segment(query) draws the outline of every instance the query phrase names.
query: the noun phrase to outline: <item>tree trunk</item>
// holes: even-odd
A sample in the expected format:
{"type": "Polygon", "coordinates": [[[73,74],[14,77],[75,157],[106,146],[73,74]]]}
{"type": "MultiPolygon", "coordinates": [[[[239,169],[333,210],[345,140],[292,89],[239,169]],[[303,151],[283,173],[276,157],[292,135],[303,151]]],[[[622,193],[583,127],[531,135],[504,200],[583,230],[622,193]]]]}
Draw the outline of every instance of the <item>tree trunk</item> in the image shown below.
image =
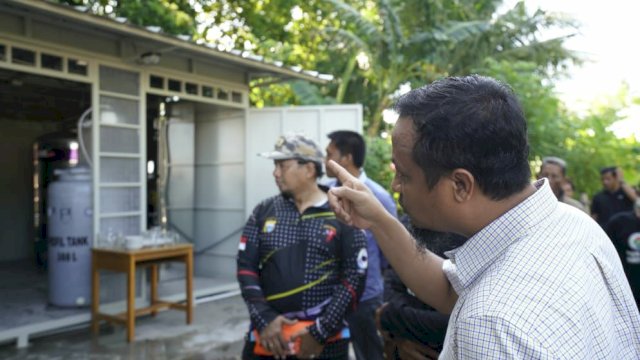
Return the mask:
{"type": "Polygon", "coordinates": [[[387,96],[384,96],[379,102],[375,110],[371,115],[371,120],[369,126],[367,130],[367,135],[370,136],[375,137],[379,136],[379,132],[382,119],[382,111],[388,108],[390,104],[390,101],[387,96]]]}
{"type": "Polygon", "coordinates": [[[349,61],[341,77],[341,81],[338,88],[336,96],[336,100],[339,104],[343,103],[347,88],[356,65],[357,59],[354,54],[349,61]]]}

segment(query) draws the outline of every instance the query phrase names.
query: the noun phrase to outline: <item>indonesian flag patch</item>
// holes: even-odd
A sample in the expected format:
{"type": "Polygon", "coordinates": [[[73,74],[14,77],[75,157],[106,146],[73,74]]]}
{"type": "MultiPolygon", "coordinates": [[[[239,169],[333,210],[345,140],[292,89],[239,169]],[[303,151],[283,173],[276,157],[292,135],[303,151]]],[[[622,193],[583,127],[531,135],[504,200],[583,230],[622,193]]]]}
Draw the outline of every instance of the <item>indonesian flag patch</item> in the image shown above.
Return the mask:
{"type": "Polygon", "coordinates": [[[240,250],[238,251],[244,251],[246,249],[247,237],[245,236],[241,236],[238,249],[240,250]]]}

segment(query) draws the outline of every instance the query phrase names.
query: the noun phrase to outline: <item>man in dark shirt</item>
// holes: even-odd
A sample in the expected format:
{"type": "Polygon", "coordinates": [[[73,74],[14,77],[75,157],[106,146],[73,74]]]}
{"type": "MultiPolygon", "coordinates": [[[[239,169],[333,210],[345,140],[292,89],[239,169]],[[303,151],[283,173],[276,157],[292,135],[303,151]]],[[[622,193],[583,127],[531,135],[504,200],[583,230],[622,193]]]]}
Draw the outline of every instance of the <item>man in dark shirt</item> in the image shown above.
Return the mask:
{"type": "Polygon", "coordinates": [[[273,175],[281,194],[265,200],[256,207],[246,224],[240,241],[237,262],[237,278],[251,318],[251,327],[243,353],[243,359],[302,358],[338,359],[346,360],[348,356],[348,338],[344,320],[347,313],[355,309],[364,285],[368,264],[365,238],[362,232],[338,221],[328,205],[326,189],[319,187],[317,181],[322,175],[323,153],[314,141],[300,135],[287,135],[280,138],[276,144],[275,152],[260,154],[274,160],[275,167],[273,175]],[[304,324],[303,329],[289,330],[296,324],[304,324]],[[285,330],[293,333],[290,339],[285,330]]]}
{"type": "Polygon", "coordinates": [[[618,251],[619,255],[639,309],[640,309],[640,198],[634,203],[634,211],[618,213],[611,218],[606,226],[606,231],[618,251]]]}
{"type": "Polygon", "coordinates": [[[601,170],[601,179],[604,189],[594,196],[591,207],[591,213],[593,218],[597,221],[600,226],[604,229],[607,223],[612,216],[618,213],[632,210],[633,204],[637,197],[634,189],[624,182],[620,169],[616,167],[608,167],[601,170]]]}
{"type": "MultiPolygon", "coordinates": [[[[385,351],[389,360],[436,359],[443,346],[448,324],[449,315],[442,314],[418,299],[402,282],[396,273],[390,267],[385,274],[385,303],[376,313],[379,327],[385,338],[385,351]]],[[[452,250],[464,244],[466,238],[455,234],[435,232],[429,230],[412,228],[406,216],[401,219],[414,236],[420,247],[426,248],[440,256],[445,256],[445,252],[452,250]]]]}

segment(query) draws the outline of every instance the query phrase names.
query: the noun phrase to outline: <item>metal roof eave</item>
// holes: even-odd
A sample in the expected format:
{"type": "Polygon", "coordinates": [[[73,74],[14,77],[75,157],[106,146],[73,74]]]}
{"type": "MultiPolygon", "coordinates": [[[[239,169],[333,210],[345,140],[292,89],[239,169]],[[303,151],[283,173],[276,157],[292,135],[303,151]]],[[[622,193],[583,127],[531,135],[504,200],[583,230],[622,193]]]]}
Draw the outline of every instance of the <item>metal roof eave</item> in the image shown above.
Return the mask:
{"type": "Polygon", "coordinates": [[[113,19],[92,14],[84,13],[69,6],[45,1],[23,0],[8,0],[9,3],[14,3],[28,9],[63,17],[77,22],[84,23],[109,30],[118,33],[126,33],[133,36],[166,44],[168,46],[178,47],[206,57],[222,60],[232,64],[244,66],[251,72],[262,73],[266,72],[285,79],[296,78],[320,84],[324,84],[332,79],[331,75],[319,74],[313,71],[305,71],[300,68],[292,69],[258,60],[256,56],[237,51],[233,53],[220,51],[204,44],[197,44],[188,40],[184,40],[173,36],[151,31],[144,28],[126,23],[119,22],[113,19]]]}

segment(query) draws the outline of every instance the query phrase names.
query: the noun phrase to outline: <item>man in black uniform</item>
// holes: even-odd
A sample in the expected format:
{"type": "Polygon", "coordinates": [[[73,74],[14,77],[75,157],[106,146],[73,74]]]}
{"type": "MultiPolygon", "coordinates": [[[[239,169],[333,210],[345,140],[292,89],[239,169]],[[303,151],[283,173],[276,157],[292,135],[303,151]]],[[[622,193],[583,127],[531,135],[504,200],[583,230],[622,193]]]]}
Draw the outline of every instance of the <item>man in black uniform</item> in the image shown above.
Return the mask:
{"type": "Polygon", "coordinates": [[[639,309],[640,309],[640,199],[636,199],[634,206],[634,211],[618,213],[612,217],[606,226],[606,231],[619,253],[627,278],[629,282],[639,309]]]}
{"type": "MultiPolygon", "coordinates": [[[[376,312],[377,324],[385,339],[385,351],[388,360],[437,359],[443,345],[448,325],[449,315],[442,314],[418,299],[390,267],[385,274],[384,304],[376,312]]],[[[426,248],[440,256],[445,256],[445,252],[452,250],[464,244],[466,238],[455,234],[437,232],[424,229],[417,229],[412,227],[406,214],[401,220],[414,236],[419,247],[426,248]]]]}
{"type": "Polygon", "coordinates": [[[344,321],[345,315],[354,309],[364,286],[368,262],[365,238],[362,232],[339,222],[328,205],[326,189],[318,186],[317,181],[322,175],[323,154],[319,147],[311,140],[301,135],[284,135],[277,140],[274,152],[259,154],[274,160],[275,167],[273,175],[281,194],[265,200],[255,208],[246,225],[240,241],[237,263],[238,267],[237,277],[250,315],[252,328],[248,336],[242,359],[297,358],[348,359],[348,333],[344,321]],[[285,331],[297,323],[309,324],[290,337],[285,331]]]}
{"type": "Polygon", "coordinates": [[[597,221],[600,226],[604,229],[607,223],[612,216],[620,212],[631,211],[634,203],[637,197],[635,191],[632,187],[625,183],[620,169],[616,167],[609,167],[601,169],[601,179],[604,189],[595,195],[592,202],[591,211],[592,217],[597,221]]]}

